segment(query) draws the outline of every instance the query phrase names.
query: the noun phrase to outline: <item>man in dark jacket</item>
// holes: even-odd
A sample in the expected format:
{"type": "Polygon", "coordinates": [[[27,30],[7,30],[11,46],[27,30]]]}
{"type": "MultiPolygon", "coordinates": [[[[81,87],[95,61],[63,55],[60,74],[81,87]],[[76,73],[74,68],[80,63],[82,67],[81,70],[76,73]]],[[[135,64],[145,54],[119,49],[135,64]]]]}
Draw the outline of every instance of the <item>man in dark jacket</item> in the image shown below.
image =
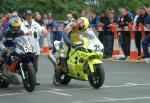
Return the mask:
{"type": "MultiPolygon", "coordinates": [[[[126,57],[128,57],[130,54],[130,32],[128,31],[124,31],[124,29],[121,33],[122,38],[121,42],[122,40],[121,45],[121,46],[126,57]]],[[[126,8],[122,8],[121,7],[120,12],[121,15],[118,23],[119,27],[124,28],[124,27],[129,25],[129,23],[132,23],[132,18],[128,16],[128,12],[124,9],[126,8]]]]}
{"type": "MultiPolygon", "coordinates": [[[[143,58],[150,58],[150,54],[148,50],[148,44],[150,44],[150,32],[148,32],[144,39],[143,39],[141,43],[143,48],[144,55],[143,58]]],[[[146,9],[148,10],[147,11],[148,15],[144,22],[144,24],[149,30],[150,28],[150,7],[146,9]]]]}
{"type": "MultiPolygon", "coordinates": [[[[146,11],[145,8],[140,8],[138,17],[137,18],[136,22],[136,26],[139,27],[145,24],[144,23],[144,22],[147,17],[148,16],[146,11]]],[[[138,52],[138,56],[142,55],[141,54],[141,43],[142,35],[141,31],[136,31],[135,34],[135,41],[138,52]]],[[[146,34],[148,33],[146,32],[145,32],[146,34]]]]}
{"type": "MultiPolygon", "coordinates": [[[[4,61],[5,63],[6,57],[5,59],[4,53],[6,53],[10,52],[10,50],[15,48],[15,41],[14,43],[15,38],[19,37],[20,36],[24,35],[24,32],[21,30],[20,29],[21,24],[20,20],[19,20],[16,18],[11,18],[9,21],[9,29],[8,29],[3,32],[2,33],[0,36],[0,73],[1,71],[1,67],[3,64],[4,61]]],[[[16,84],[20,83],[19,84],[21,83],[17,77],[16,75],[12,75],[15,76],[15,80],[18,81],[14,83],[18,83],[16,84]]],[[[11,75],[7,74],[5,75],[7,75],[11,77],[11,75]]],[[[1,77],[1,73],[0,75],[1,77]]]]}

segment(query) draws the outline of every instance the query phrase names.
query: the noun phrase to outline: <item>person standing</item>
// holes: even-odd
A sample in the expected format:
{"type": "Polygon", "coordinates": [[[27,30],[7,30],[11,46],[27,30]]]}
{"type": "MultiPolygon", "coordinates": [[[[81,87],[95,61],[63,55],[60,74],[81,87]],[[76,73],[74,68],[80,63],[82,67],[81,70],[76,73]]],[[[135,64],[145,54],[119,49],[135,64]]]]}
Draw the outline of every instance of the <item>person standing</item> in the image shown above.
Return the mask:
{"type": "Polygon", "coordinates": [[[64,22],[64,27],[74,20],[72,14],[67,14],[67,21],[64,22]]]}
{"type": "MultiPolygon", "coordinates": [[[[33,62],[34,66],[33,64],[36,74],[38,70],[38,58],[40,54],[40,49],[39,42],[40,36],[42,33],[42,28],[33,18],[33,14],[31,10],[27,10],[25,13],[25,19],[21,24],[21,31],[22,29],[27,37],[28,35],[29,40],[31,41],[33,46],[36,48],[35,53],[36,51],[36,55],[34,59],[34,64],[33,62]]],[[[39,83],[35,83],[38,85],[39,85],[39,83]]]]}
{"type": "Polygon", "coordinates": [[[51,48],[51,42],[53,45],[52,50],[52,54],[55,54],[56,52],[56,48],[54,46],[54,42],[55,40],[60,41],[62,40],[63,32],[63,31],[58,29],[59,25],[56,21],[55,22],[53,17],[49,17],[48,20],[49,21],[47,25],[46,26],[47,30],[50,32],[50,36],[47,38],[49,38],[48,43],[49,41],[50,50],[51,48]],[[55,27],[55,31],[54,29],[55,27]],[[50,39],[51,38],[53,39],[50,39]]]}
{"type": "MultiPolygon", "coordinates": [[[[136,26],[137,27],[141,28],[141,26],[144,26],[144,22],[147,17],[148,16],[146,11],[145,8],[140,8],[136,10],[138,15],[136,16],[138,16],[135,22],[136,26]]],[[[138,56],[142,55],[141,54],[141,44],[142,36],[142,32],[140,31],[136,31],[135,36],[135,41],[138,52],[138,56]]],[[[147,34],[147,31],[145,31],[145,34],[147,34]]]]}
{"type": "MultiPolygon", "coordinates": [[[[142,56],[143,59],[148,58],[150,58],[150,53],[148,49],[148,44],[150,44],[150,31],[148,31],[147,34],[142,41],[143,42],[141,42],[144,54],[143,58],[142,56]]],[[[147,12],[148,16],[146,18],[144,22],[144,24],[149,30],[150,28],[150,6],[148,9],[147,7],[147,12]]]]}
{"type": "MultiPolygon", "coordinates": [[[[128,57],[130,54],[130,31],[123,31],[125,30],[121,31],[121,40],[122,38],[121,42],[121,46],[126,57],[128,57]]],[[[120,10],[120,16],[118,24],[120,28],[124,28],[124,27],[129,25],[129,23],[132,23],[132,19],[128,14],[128,10],[127,12],[125,8],[122,8],[118,10],[120,10]]]]}

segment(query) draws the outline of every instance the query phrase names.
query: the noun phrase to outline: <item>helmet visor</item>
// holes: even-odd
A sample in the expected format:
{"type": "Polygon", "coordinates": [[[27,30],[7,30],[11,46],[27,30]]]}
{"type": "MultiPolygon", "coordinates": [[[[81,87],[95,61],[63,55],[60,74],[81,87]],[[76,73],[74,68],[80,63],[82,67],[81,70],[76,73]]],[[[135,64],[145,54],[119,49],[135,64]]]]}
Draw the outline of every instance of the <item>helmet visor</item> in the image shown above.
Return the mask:
{"type": "Polygon", "coordinates": [[[20,26],[11,26],[11,31],[16,33],[16,32],[20,30],[20,26]]]}
{"type": "Polygon", "coordinates": [[[77,25],[79,29],[85,28],[84,27],[84,21],[82,19],[78,19],[77,21],[77,25]]]}

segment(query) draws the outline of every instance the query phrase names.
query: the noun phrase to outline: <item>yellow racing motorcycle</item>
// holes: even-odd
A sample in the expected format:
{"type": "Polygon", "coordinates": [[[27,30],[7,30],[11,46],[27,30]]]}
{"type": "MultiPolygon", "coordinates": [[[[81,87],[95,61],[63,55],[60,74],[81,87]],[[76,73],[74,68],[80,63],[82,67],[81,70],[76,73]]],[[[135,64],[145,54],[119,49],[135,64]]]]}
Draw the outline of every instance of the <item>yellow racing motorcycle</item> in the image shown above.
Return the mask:
{"type": "Polygon", "coordinates": [[[57,74],[56,70],[58,70],[60,74],[60,84],[67,85],[71,80],[72,79],[82,80],[85,81],[89,81],[90,85],[96,89],[102,86],[104,82],[105,76],[104,68],[103,68],[102,64],[103,64],[102,60],[103,54],[103,48],[104,48],[102,44],[97,38],[94,34],[92,37],[92,39],[86,35],[82,41],[83,42],[76,42],[76,44],[79,44],[75,47],[71,47],[69,51],[68,52],[66,59],[62,59],[64,58],[64,51],[60,46],[61,43],[58,41],[54,41],[54,45],[57,51],[58,55],[54,57],[51,53],[49,56],[50,60],[51,60],[55,67],[55,72],[54,75],[53,79],[53,83],[56,84],[55,80],[56,72],[57,74]]]}

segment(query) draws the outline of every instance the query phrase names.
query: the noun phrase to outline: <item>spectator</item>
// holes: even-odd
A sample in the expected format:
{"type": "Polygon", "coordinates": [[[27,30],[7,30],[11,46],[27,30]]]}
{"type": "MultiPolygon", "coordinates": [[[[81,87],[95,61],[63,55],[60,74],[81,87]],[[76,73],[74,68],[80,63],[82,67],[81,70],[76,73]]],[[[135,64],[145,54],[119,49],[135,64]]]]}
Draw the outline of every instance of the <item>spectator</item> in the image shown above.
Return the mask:
{"type": "Polygon", "coordinates": [[[48,16],[45,14],[44,13],[42,20],[45,26],[48,24],[48,16]]]}
{"type": "Polygon", "coordinates": [[[144,23],[145,19],[148,15],[145,9],[146,8],[141,8],[140,11],[139,17],[137,19],[136,23],[139,25],[143,24],[144,26],[144,23]]]}
{"type": "Polygon", "coordinates": [[[52,13],[50,11],[48,14],[48,17],[52,17],[52,13]]]}
{"type": "MultiPolygon", "coordinates": [[[[61,31],[57,31],[57,29],[53,30],[53,28],[57,28],[59,25],[60,24],[56,23],[52,17],[49,17],[49,21],[48,19],[49,23],[46,25],[47,29],[52,30],[53,37],[52,42],[52,43],[56,40],[61,41],[62,40],[62,36],[63,32],[61,31]]],[[[53,43],[53,47],[52,52],[54,55],[56,52],[56,50],[53,43]]]]}
{"type": "Polygon", "coordinates": [[[3,20],[2,26],[4,27],[5,24],[8,23],[8,22],[12,15],[13,14],[9,13],[5,16],[7,17],[3,20]]]}
{"type": "Polygon", "coordinates": [[[136,26],[136,24],[137,20],[140,15],[140,8],[136,8],[136,15],[133,21],[134,26],[136,26]]]}
{"type": "Polygon", "coordinates": [[[114,15],[115,15],[115,12],[114,8],[110,8],[109,11],[110,12],[114,15]]]}
{"type": "MultiPolygon", "coordinates": [[[[21,30],[23,30],[25,34],[26,35],[27,35],[29,39],[32,43],[32,44],[36,49],[36,55],[34,59],[34,66],[33,64],[36,74],[38,71],[38,60],[40,53],[39,39],[42,31],[41,28],[41,27],[33,18],[33,14],[31,10],[27,10],[25,14],[25,18],[26,17],[24,21],[22,22],[21,26],[21,30]]],[[[35,83],[38,85],[39,85],[39,83],[35,83]]]]}
{"type": "Polygon", "coordinates": [[[71,13],[72,15],[74,20],[77,20],[78,18],[78,13],[76,11],[72,11],[71,13]]]}
{"type": "Polygon", "coordinates": [[[67,25],[75,19],[73,17],[72,14],[67,14],[67,21],[64,22],[64,26],[65,26],[67,25]]]}
{"type": "Polygon", "coordinates": [[[107,37],[107,40],[105,41],[110,41],[105,43],[107,44],[106,48],[108,48],[107,53],[108,58],[111,57],[112,57],[113,48],[114,42],[114,32],[110,30],[110,28],[112,25],[113,24],[117,24],[117,19],[114,14],[115,13],[109,12],[108,11],[109,24],[108,25],[109,29],[107,37]]]}
{"type": "MultiPolygon", "coordinates": [[[[143,48],[144,55],[143,58],[150,58],[150,54],[148,50],[148,44],[150,44],[150,31],[148,31],[146,36],[144,38],[141,43],[143,48]]],[[[148,10],[147,11],[148,15],[145,20],[144,23],[144,25],[150,29],[150,7],[146,9],[148,10]]]]}
{"type": "Polygon", "coordinates": [[[134,20],[134,16],[133,13],[131,13],[128,9],[128,7],[125,7],[125,9],[128,15],[132,20],[133,21],[134,20]]]}
{"type": "MultiPolygon", "coordinates": [[[[141,54],[141,43],[142,35],[141,31],[135,31],[135,42],[138,52],[138,56],[142,55],[141,54]]],[[[140,22],[139,18],[140,20],[141,13],[140,8],[137,8],[136,11],[136,15],[134,19],[134,23],[133,28],[139,28],[140,24],[140,22]],[[138,20],[139,20],[139,21],[138,21],[138,20]]],[[[143,23],[142,25],[144,25],[143,23]]],[[[142,22],[141,21],[141,23],[142,23],[142,22]]]]}
{"type": "Polygon", "coordinates": [[[51,25],[53,21],[53,18],[52,17],[48,17],[48,22],[46,26],[47,31],[48,31],[47,35],[48,45],[49,49],[52,49],[53,45],[52,46],[53,42],[53,34],[51,25]]]}
{"type": "Polygon", "coordinates": [[[86,13],[88,13],[84,10],[80,13],[80,17],[86,17],[86,13]]]}
{"type": "Polygon", "coordinates": [[[43,51],[42,46],[43,48],[43,33],[47,33],[46,29],[45,31],[44,23],[42,19],[40,14],[37,13],[35,16],[35,20],[42,28],[42,35],[38,35],[40,36],[39,41],[40,47],[41,49],[39,50],[43,51]]]}
{"type": "MultiPolygon", "coordinates": [[[[130,32],[128,31],[122,31],[121,34],[121,40],[122,38],[121,42],[121,46],[126,57],[128,57],[130,54],[130,32]]],[[[119,27],[124,28],[126,25],[127,27],[129,23],[132,23],[132,19],[128,14],[128,10],[127,12],[125,8],[121,8],[120,11],[120,15],[119,22],[118,23],[119,27]]]]}
{"type": "Polygon", "coordinates": [[[113,19],[114,17],[115,22],[117,22],[117,17],[115,13],[115,9],[114,8],[110,8],[108,12],[109,12],[113,14],[113,19]]]}
{"type": "Polygon", "coordinates": [[[44,24],[44,22],[43,22],[40,14],[36,14],[38,15],[35,15],[35,21],[41,25],[42,27],[44,24]]]}
{"type": "Polygon", "coordinates": [[[98,33],[98,25],[100,21],[99,17],[94,13],[93,12],[92,17],[92,18],[91,22],[92,28],[93,26],[98,33]]]}
{"type": "Polygon", "coordinates": [[[108,19],[107,15],[106,17],[106,13],[103,9],[102,11],[100,11],[99,15],[100,19],[100,23],[98,24],[100,28],[101,26],[102,30],[103,31],[99,31],[99,35],[98,36],[99,40],[103,43],[103,35],[105,32],[103,27],[104,25],[104,21],[105,23],[108,19]]]}
{"type": "Polygon", "coordinates": [[[103,31],[100,31],[99,38],[101,41],[102,39],[102,42],[104,46],[104,58],[106,58],[106,59],[111,57],[112,55],[113,40],[113,34],[109,29],[110,24],[114,22],[112,21],[113,19],[113,15],[110,11],[107,16],[105,12],[106,11],[101,11],[100,14],[100,21],[99,26],[101,26],[103,31]],[[100,37],[101,34],[101,38],[100,37]]]}
{"type": "Polygon", "coordinates": [[[87,7],[86,12],[86,17],[88,18],[90,25],[89,23],[89,27],[92,27],[92,21],[93,9],[92,7],[87,7]]]}
{"type": "Polygon", "coordinates": [[[4,31],[8,29],[9,25],[9,20],[11,19],[12,15],[11,13],[8,13],[6,17],[3,21],[2,27],[3,27],[2,31],[4,31]]]}
{"type": "MultiPolygon", "coordinates": [[[[17,19],[21,21],[19,22],[22,22],[21,18],[18,16],[18,12],[16,11],[15,11],[11,14],[9,14],[9,19],[13,18],[17,18],[17,19]]],[[[9,22],[6,22],[4,25],[2,32],[3,31],[4,31],[8,29],[9,27],[9,22]]]]}
{"type": "Polygon", "coordinates": [[[22,22],[21,18],[19,16],[17,11],[15,11],[12,13],[12,17],[14,17],[18,19],[22,22]]]}
{"type": "Polygon", "coordinates": [[[35,18],[38,14],[39,15],[41,14],[39,12],[35,12],[35,18]]]}

